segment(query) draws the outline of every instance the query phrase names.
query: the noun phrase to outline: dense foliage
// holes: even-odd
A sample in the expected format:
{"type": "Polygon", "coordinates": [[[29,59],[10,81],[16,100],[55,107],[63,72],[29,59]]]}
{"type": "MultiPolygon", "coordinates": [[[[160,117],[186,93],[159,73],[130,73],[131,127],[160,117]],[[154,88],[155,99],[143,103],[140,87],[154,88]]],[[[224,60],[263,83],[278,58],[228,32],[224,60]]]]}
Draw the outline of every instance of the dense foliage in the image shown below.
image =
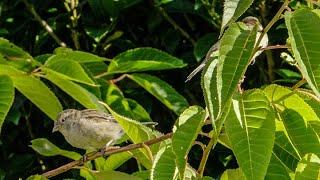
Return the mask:
{"type": "Polygon", "coordinates": [[[277,1],[227,0],[223,1],[207,0],[82,0],[46,1],[24,0],[1,0],[0,5],[0,86],[0,179],[38,179],[50,177],[63,178],[107,179],[112,177],[122,179],[189,179],[194,178],[251,179],[318,179],[320,168],[320,37],[320,4],[315,1],[277,1]],[[112,114],[123,128],[126,135],[119,144],[130,149],[104,157],[91,155],[82,167],[79,160],[85,152],[68,144],[60,133],[51,133],[53,124],[59,112],[68,108],[81,109],[95,109],[112,114]],[[203,59],[209,48],[220,38],[220,48],[216,56],[212,56],[202,73],[185,83],[186,77],[203,59]],[[265,28],[256,40],[257,28],[247,28],[241,19],[247,16],[257,17],[265,28]],[[257,45],[266,32],[269,37],[269,47],[252,63],[252,56],[262,48],[257,45]],[[73,161],[77,163],[69,167],[66,172],[61,170],[49,171],[73,161]],[[158,123],[155,130],[140,124],[146,121],[154,121],[158,123]]]}

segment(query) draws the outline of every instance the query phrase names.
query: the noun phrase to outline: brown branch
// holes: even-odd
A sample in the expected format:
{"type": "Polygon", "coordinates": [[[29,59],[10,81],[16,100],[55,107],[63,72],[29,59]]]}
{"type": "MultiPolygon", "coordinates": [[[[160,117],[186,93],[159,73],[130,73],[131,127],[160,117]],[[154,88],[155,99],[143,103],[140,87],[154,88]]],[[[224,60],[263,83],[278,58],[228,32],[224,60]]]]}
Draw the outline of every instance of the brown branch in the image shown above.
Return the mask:
{"type": "Polygon", "coordinates": [[[169,133],[162,136],[140,143],[136,144],[131,144],[127,146],[122,147],[117,149],[109,149],[107,148],[105,152],[98,151],[92,154],[92,153],[86,154],[88,155],[87,158],[70,162],[55,169],[44,173],[42,175],[48,178],[50,178],[67,171],[77,166],[83,165],[83,164],[87,162],[103,156],[105,156],[122,152],[129,151],[136,149],[145,147],[145,145],[149,146],[157,143],[163,141],[172,137],[173,133],[169,133]]]}
{"type": "Polygon", "coordinates": [[[34,17],[44,28],[48,33],[56,42],[57,43],[62,47],[66,47],[66,45],[63,41],[62,42],[59,38],[53,31],[53,29],[49,26],[47,22],[41,18],[39,14],[35,11],[35,9],[33,5],[27,2],[29,1],[25,0],[22,0],[26,6],[27,8],[34,17]]]}

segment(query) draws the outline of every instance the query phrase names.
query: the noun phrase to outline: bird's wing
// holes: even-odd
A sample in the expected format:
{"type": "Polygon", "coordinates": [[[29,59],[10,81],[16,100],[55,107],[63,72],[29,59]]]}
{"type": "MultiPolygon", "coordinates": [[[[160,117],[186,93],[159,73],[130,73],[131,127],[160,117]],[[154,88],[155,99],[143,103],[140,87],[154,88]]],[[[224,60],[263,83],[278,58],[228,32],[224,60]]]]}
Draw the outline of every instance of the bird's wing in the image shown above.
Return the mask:
{"type": "Polygon", "coordinates": [[[100,119],[101,121],[101,119],[112,122],[117,122],[114,117],[110,114],[109,114],[99,111],[92,109],[86,109],[81,111],[82,115],[83,118],[87,119],[87,118],[89,119],[96,120],[100,119]]]}

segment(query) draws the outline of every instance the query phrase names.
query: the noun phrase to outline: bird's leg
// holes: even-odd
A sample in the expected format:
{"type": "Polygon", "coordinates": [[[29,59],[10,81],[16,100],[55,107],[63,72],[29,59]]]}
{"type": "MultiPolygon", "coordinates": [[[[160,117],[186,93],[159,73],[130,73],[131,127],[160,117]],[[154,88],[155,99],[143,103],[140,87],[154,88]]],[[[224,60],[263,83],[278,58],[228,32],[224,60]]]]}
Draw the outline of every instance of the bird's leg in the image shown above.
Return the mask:
{"type": "Polygon", "coordinates": [[[86,164],[84,163],[88,161],[88,157],[96,153],[96,151],[92,151],[94,152],[87,153],[82,156],[81,160],[83,165],[86,164]]]}
{"type": "Polygon", "coordinates": [[[121,148],[118,146],[111,146],[114,142],[114,140],[111,140],[107,143],[106,144],[103,148],[100,149],[100,153],[105,154],[106,151],[121,148]]]}

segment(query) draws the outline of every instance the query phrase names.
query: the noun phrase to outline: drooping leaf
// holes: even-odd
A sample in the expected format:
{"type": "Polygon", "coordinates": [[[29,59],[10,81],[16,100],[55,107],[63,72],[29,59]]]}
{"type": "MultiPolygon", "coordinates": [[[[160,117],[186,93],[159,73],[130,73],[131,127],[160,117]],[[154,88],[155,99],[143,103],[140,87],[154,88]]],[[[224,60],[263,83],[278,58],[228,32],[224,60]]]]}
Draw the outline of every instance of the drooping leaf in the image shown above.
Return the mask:
{"type": "Polygon", "coordinates": [[[299,163],[297,169],[296,168],[295,180],[315,179],[319,179],[320,165],[320,158],[314,154],[308,154],[304,156],[299,163]]]}
{"type": "Polygon", "coordinates": [[[226,27],[230,24],[236,21],[250,6],[253,2],[253,0],[225,0],[224,3],[224,9],[223,13],[221,29],[220,34],[221,35],[226,27]]]}
{"type": "MultiPolygon", "coordinates": [[[[251,29],[243,23],[233,23],[227,30],[221,40],[218,63],[215,59],[209,64],[210,68],[208,66],[204,71],[202,78],[203,88],[206,104],[208,108],[211,121],[216,121],[222,118],[222,114],[227,112],[231,101],[230,101],[232,96],[236,90],[237,86],[243,77],[244,74],[250,61],[251,54],[252,54],[255,42],[257,29],[255,28],[251,29]]],[[[215,124],[216,122],[213,122],[214,129],[216,125],[215,124]]]]}
{"type": "Polygon", "coordinates": [[[9,76],[5,75],[0,75],[0,113],[0,131],[1,133],[1,128],[4,121],[11,106],[13,102],[14,98],[14,88],[13,83],[9,76]]]}
{"type": "Polygon", "coordinates": [[[166,53],[156,49],[150,48],[139,48],[135,49],[129,50],[120,54],[113,59],[108,67],[108,73],[111,74],[122,73],[135,72],[148,71],[163,70],[168,69],[181,68],[186,66],[183,61],[166,53]]]}
{"type": "Polygon", "coordinates": [[[31,75],[29,75],[10,66],[4,65],[0,65],[0,74],[4,74],[9,76],[12,80],[15,88],[17,89],[33,103],[41,110],[45,113],[52,119],[54,120],[57,116],[62,110],[62,106],[57,98],[53,93],[42,81],[35,77],[31,75]]]}
{"type": "Polygon", "coordinates": [[[293,12],[285,12],[285,20],[291,42],[293,54],[302,74],[315,94],[320,98],[320,66],[319,62],[320,50],[320,37],[318,34],[320,27],[320,17],[314,12],[308,9],[301,9],[293,12]]]}
{"type": "Polygon", "coordinates": [[[71,81],[65,79],[60,76],[60,74],[56,73],[57,72],[51,70],[47,70],[46,74],[46,78],[68,94],[69,95],[85,107],[89,109],[96,109],[101,111],[105,111],[105,109],[102,105],[98,103],[99,99],[91,93],[84,88],[77,84],[71,81]]]}
{"type": "Polygon", "coordinates": [[[168,84],[157,77],[145,74],[130,74],[132,75],[128,75],[128,77],[137,83],[160,101],[170,109],[172,110],[178,115],[184,111],[188,106],[188,103],[185,98],[181,95],[174,89],[168,84]]]}
{"type": "Polygon", "coordinates": [[[201,107],[195,106],[191,106],[182,113],[179,118],[177,123],[176,130],[173,135],[172,140],[172,149],[174,154],[176,158],[176,163],[179,170],[180,178],[184,180],[184,176],[187,160],[187,156],[201,128],[206,117],[206,113],[205,112],[201,107]]]}
{"type": "Polygon", "coordinates": [[[233,106],[229,112],[228,116],[225,122],[225,129],[231,143],[231,146],[240,167],[248,180],[252,179],[262,179],[265,177],[271,156],[275,133],[275,119],[273,110],[267,98],[261,90],[254,90],[252,91],[248,91],[241,95],[239,95],[232,100],[233,106]]]}
{"type": "Polygon", "coordinates": [[[74,160],[79,160],[82,156],[79,154],[75,152],[61,149],[52,143],[48,140],[44,138],[39,138],[31,141],[32,144],[30,145],[29,146],[40,154],[44,156],[52,156],[61,155],[74,160]]]}

